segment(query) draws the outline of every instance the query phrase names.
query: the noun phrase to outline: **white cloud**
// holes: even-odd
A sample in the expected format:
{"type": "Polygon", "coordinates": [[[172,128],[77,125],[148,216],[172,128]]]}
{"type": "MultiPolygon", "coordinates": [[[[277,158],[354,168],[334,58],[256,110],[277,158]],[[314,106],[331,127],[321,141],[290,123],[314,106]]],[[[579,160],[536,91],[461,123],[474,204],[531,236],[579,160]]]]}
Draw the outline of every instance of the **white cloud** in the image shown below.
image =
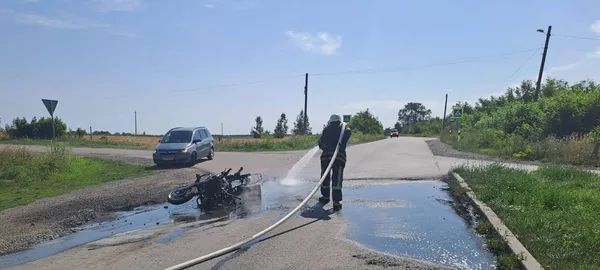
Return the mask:
{"type": "Polygon", "coordinates": [[[253,8],[258,4],[257,1],[253,0],[202,0],[203,4],[204,7],[210,9],[221,8],[221,7],[230,9],[238,11],[249,10],[253,8]]]}
{"type": "Polygon", "coordinates": [[[6,9],[0,9],[0,14],[4,13],[12,15],[15,23],[20,24],[44,27],[52,29],[75,30],[102,29],[112,35],[114,35],[131,38],[140,38],[140,36],[117,29],[113,26],[105,24],[90,23],[80,17],[60,11],[55,12],[60,16],[56,17],[51,17],[43,15],[30,13],[21,13],[6,9]]]}
{"type": "MultiPolygon", "coordinates": [[[[600,20],[596,20],[595,22],[590,25],[590,30],[595,33],[598,34],[600,34],[600,20]]],[[[590,58],[600,58],[600,48],[597,48],[596,51],[586,54],[587,57],[590,58]]]]}
{"type": "Polygon", "coordinates": [[[573,63],[569,64],[560,66],[553,67],[549,69],[548,73],[550,73],[566,71],[576,68],[579,65],[575,63],[573,63]]]}
{"type": "Polygon", "coordinates": [[[15,12],[11,10],[5,9],[1,9],[0,13],[5,13],[13,15],[15,22],[21,24],[42,26],[47,28],[70,29],[81,29],[86,28],[84,25],[64,19],[55,18],[51,18],[46,16],[36,14],[26,13],[21,13],[15,12]]]}
{"type": "Polygon", "coordinates": [[[95,4],[100,10],[107,11],[130,11],[135,10],[141,7],[142,3],[141,4],[141,0],[91,0],[93,4],[95,4]]]}
{"type": "Polygon", "coordinates": [[[590,30],[593,32],[600,34],[600,20],[598,20],[596,21],[590,25],[590,30]]]}
{"type": "Polygon", "coordinates": [[[305,32],[296,32],[291,30],[284,33],[288,37],[288,41],[293,45],[305,51],[319,54],[324,55],[331,55],[335,53],[340,49],[342,44],[342,40],[341,36],[333,36],[326,32],[320,32],[315,35],[305,32]]]}
{"type": "Polygon", "coordinates": [[[600,48],[596,49],[596,51],[592,52],[591,52],[585,55],[589,58],[600,58],[600,48]]]}

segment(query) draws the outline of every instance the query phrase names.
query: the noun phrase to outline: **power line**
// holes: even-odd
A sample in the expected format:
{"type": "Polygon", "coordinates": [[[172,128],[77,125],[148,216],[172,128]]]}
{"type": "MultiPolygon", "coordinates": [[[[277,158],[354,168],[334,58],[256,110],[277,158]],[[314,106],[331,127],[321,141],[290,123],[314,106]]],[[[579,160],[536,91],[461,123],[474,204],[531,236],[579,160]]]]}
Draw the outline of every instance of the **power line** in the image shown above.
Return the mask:
{"type": "Polygon", "coordinates": [[[502,84],[503,85],[508,81],[522,69],[533,57],[534,56],[539,52],[540,48],[539,48],[525,60],[518,69],[509,76],[502,84]]]}
{"type": "Polygon", "coordinates": [[[410,70],[422,68],[427,68],[458,64],[478,61],[479,60],[498,57],[505,56],[513,55],[532,51],[539,50],[539,48],[535,49],[522,50],[506,53],[481,56],[468,58],[466,59],[432,64],[419,66],[420,65],[408,65],[400,66],[385,68],[367,69],[355,70],[342,71],[338,72],[318,73],[311,74],[311,76],[330,76],[350,74],[360,74],[373,73],[390,72],[404,70],[410,70]]]}
{"type": "Polygon", "coordinates": [[[600,38],[588,37],[574,36],[568,35],[552,34],[552,36],[562,37],[567,38],[577,39],[586,40],[591,40],[600,41],[600,38]]]}

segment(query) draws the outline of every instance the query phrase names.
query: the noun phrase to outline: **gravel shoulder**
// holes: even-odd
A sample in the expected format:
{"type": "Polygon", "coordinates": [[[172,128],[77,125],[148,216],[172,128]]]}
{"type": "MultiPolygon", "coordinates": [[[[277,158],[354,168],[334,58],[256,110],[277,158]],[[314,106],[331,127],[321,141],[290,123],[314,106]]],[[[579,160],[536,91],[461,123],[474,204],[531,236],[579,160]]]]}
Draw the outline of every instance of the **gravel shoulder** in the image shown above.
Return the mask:
{"type": "Polygon", "coordinates": [[[71,229],[93,221],[97,221],[111,217],[113,212],[132,208],[137,206],[164,202],[170,189],[191,179],[199,172],[197,169],[185,168],[173,170],[156,170],[148,159],[128,157],[109,157],[111,159],[133,164],[147,165],[148,170],[154,170],[151,174],[141,177],[120,180],[72,191],[63,195],[37,200],[29,204],[0,211],[0,254],[5,254],[28,248],[41,242],[54,239],[72,233],[71,229]]]}

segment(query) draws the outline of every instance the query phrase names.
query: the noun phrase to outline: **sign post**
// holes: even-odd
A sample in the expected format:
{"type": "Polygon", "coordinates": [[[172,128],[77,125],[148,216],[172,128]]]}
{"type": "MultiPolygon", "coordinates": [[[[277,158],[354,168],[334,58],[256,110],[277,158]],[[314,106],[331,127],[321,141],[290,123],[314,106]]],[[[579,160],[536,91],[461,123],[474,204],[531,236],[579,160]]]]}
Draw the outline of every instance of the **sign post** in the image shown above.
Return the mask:
{"type": "Polygon", "coordinates": [[[52,125],[52,135],[53,140],[55,140],[56,134],[55,129],[54,116],[54,112],[56,108],[58,101],[56,100],[42,99],[42,101],[47,109],[51,117],[52,125]]]}
{"type": "Polygon", "coordinates": [[[452,109],[452,113],[451,120],[452,120],[456,119],[457,125],[457,129],[458,141],[460,141],[461,130],[460,129],[460,120],[463,116],[464,112],[464,108],[462,107],[453,107],[452,109]]]}

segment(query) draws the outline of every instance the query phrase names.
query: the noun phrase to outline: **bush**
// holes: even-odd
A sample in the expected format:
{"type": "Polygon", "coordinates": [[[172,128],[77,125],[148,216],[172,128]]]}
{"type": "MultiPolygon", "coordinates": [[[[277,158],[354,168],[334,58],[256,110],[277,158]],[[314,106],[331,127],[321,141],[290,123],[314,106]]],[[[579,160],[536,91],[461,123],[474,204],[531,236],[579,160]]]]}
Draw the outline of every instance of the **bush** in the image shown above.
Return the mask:
{"type": "Polygon", "coordinates": [[[538,102],[531,99],[531,88],[529,82],[523,82],[521,86],[514,89],[508,89],[504,95],[487,99],[480,99],[473,112],[465,115],[461,121],[463,126],[461,141],[457,141],[456,136],[450,136],[447,129],[441,137],[442,140],[460,149],[501,156],[529,160],[539,160],[581,165],[597,165],[598,161],[591,158],[592,151],[596,142],[600,141],[600,87],[592,81],[584,81],[571,86],[563,80],[548,79],[542,88],[542,96],[538,102]]]}
{"type": "MultiPolygon", "coordinates": [[[[38,120],[35,116],[32,119],[30,123],[26,118],[15,118],[10,126],[7,124],[5,128],[6,132],[11,139],[52,139],[53,133],[52,120],[51,118],[43,117],[38,120]]],[[[57,138],[63,137],[66,133],[67,127],[65,123],[59,118],[55,117],[54,121],[55,123],[55,133],[57,138]]]]}
{"type": "Polygon", "coordinates": [[[70,149],[62,144],[52,144],[49,148],[49,152],[41,154],[33,153],[21,147],[17,148],[11,147],[4,148],[0,153],[0,179],[19,181],[37,181],[41,179],[46,179],[52,175],[65,172],[68,169],[71,158],[70,149]]]}

